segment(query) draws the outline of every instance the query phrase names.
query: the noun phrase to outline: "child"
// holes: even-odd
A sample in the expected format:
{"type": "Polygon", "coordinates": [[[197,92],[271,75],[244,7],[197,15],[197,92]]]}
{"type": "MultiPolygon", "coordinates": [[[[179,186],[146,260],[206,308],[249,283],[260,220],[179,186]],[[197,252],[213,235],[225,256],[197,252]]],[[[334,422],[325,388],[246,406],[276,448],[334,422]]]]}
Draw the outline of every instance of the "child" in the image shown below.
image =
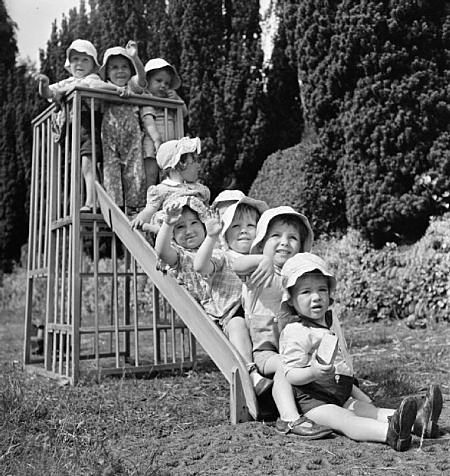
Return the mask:
{"type": "MultiPolygon", "coordinates": [[[[141,117],[144,127],[143,151],[147,183],[147,187],[157,184],[159,179],[159,171],[155,157],[160,145],[166,141],[177,138],[176,131],[176,115],[173,109],[167,109],[167,115],[164,107],[143,106],[141,109],[141,117]]],[[[155,58],[150,60],[146,63],[145,68],[147,83],[147,93],[156,98],[167,98],[182,101],[175,90],[179,88],[181,84],[180,78],[175,68],[162,58],[155,58]]],[[[187,108],[183,101],[183,117],[187,116],[187,108]]]]}
{"type": "Polygon", "coordinates": [[[258,222],[256,230],[256,236],[249,251],[254,254],[243,256],[233,262],[232,267],[237,274],[246,278],[242,291],[246,322],[253,345],[253,359],[259,372],[264,376],[274,378],[272,395],[280,415],[276,423],[276,431],[285,434],[292,433],[305,438],[321,438],[330,434],[330,429],[313,423],[300,415],[295,402],[292,388],[284,376],[281,356],[278,352],[278,342],[279,336],[276,317],[279,311],[283,290],[281,278],[281,268],[288,259],[301,251],[309,251],[312,245],[313,233],[306,217],[286,205],[264,211],[258,222]]]}
{"type": "MultiPolygon", "coordinates": [[[[103,181],[105,189],[118,206],[126,205],[127,211],[131,212],[144,207],[145,201],[146,181],[142,153],[142,136],[139,115],[139,107],[129,104],[113,102],[106,102],[104,106],[104,113],[101,130],[102,134],[103,158],[103,181]]],[[[100,76],[110,84],[120,88],[122,95],[126,96],[130,93],[142,94],[146,85],[144,67],[137,53],[137,46],[135,42],[129,41],[125,48],[121,47],[110,48],[105,52],[102,65],[99,71],[100,76]]]]}
{"type": "Polygon", "coordinates": [[[178,280],[189,292],[201,304],[210,298],[209,282],[199,273],[195,271],[194,266],[195,254],[205,238],[205,229],[204,222],[207,216],[208,209],[201,200],[194,196],[176,196],[164,207],[164,217],[160,230],[156,236],[155,249],[158,256],[164,264],[168,265],[170,270],[175,273],[178,280]]]}
{"type": "Polygon", "coordinates": [[[247,366],[256,394],[260,395],[273,385],[271,380],[263,377],[258,373],[252,355],[252,346],[245,322],[241,305],[242,281],[232,270],[232,263],[243,255],[248,254],[256,233],[256,224],[260,216],[268,207],[265,202],[243,196],[242,198],[229,207],[220,219],[219,213],[213,213],[205,222],[207,234],[194,259],[194,270],[210,277],[210,283],[211,299],[202,305],[208,315],[220,325],[223,331],[230,341],[239,352],[247,366]],[[213,255],[220,233],[224,238],[226,249],[213,259],[213,255]]]}
{"type": "Polygon", "coordinates": [[[158,164],[161,169],[168,174],[168,178],[164,179],[160,184],[156,185],[150,186],[147,192],[147,202],[146,206],[135,218],[132,222],[132,227],[137,229],[141,228],[147,231],[158,232],[161,219],[161,212],[155,213],[162,209],[169,198],[178,195],[195,195],[206,204],[209,204],[210,193],[207,187],[197,182],[200,168],[198,161],[198,155],[201,149],[200,138],[193,139],[186,137],[178,140],[172,140],[165,143],[159,148],[157,155],[158,164]]]}
{"type": "MultiPolygon", "coordinates": [[[[41,74],[37,76],[39,84],[39,94],[43,97],[59,104],[64,96],[72,91],[76,85],[91,88],[100,88],[106,86],[96,72],[98,67],[97,52],[92,43],[86,40],[78,39],[73,41],[66,52],[65,68],[70,72],[72,76],[56,83],[50,85],[48,76],[41,74]]],[[[91,160],[93,145],[91,137],[91,113],[88,105],[83,100],[82,105],[80,127],[80,146],[81,166],[86,188],[85,204],[80,211],[85,212],[92,211],[94,204],[94,179],[91,160]]],[[[100,156],[100,137],[99,128],[101,117],[99,112],[95,111],[95,144],[98,160],[100,156]]]]}
{"type": "MultiPolygon", "coordinates": [[[[416,420],[417,404],[414,398],[408,397],[403,400],[397,410],[376,407],[371,403],[370,398],[354,385],[353,366],[339,322],[328,310],[336,285],[336,280],[322,259],[312,253],[300,253],[286,261],[282,269],[282,274],[286,291],[283,298],[291,307],[294,318],[288,318],[280,337],[280,352],[283,357],[284,372],[290,384],[294,386],[295,397],[300,409],[306,417],[319,424],[326,425],[356,441],[373,441],[387,443],[397,451],[405,451],[411,446],[411,430],[416,420]],[[333,332],[337,337],[337,354],[331,362],[319,363],[316,357],[317,350],[324,336],[333,332]]],[[[440,412],[438,397],[441,391],[436,390],[432,396],[430,391],[430,405],[435,407],[435,414],[440,412]]]]}

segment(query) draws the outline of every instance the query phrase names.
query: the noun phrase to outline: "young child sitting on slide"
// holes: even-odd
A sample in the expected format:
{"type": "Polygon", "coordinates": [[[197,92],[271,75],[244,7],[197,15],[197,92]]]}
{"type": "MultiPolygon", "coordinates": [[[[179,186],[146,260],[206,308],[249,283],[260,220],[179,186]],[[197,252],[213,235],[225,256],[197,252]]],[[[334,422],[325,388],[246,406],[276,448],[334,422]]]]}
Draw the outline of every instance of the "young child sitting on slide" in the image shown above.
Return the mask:
{"type": "Polygon", "coordinates": [[[211,299],[203,304],[205,311],[222,329],[225,334],[243,358],[249,372],[256,394],[260,395],[272,386],[272,380],[262,377],[258,372],[252,356],[252,343],[245,323],[243,310],[241,305],[242,287],[242,280],[232,271],[232,263],[243,255],[247,255],[256,234],[256,225],[260,216],[268,207],[265,202],[243,196],[242,198],[229,207],[222,216],[222,220],[217,212],[213,213],[205,223],[207,235],[200,247],[194,259],[194,270],[206,275],[210,282],[211,299]],[[221,252],[217,252],[217,242],[221,234],[225,248],[221,252]]]}
{"type": "Polygon", "coordinates": [[[368,396],[355,386],[352,361],[338,319],[328,310],[336,287],[336,280],[322,259],[312,253],[299,253],[286,261],[282,269],[282,275],[286,292],[282,299],[289,304],[293,316],[280,316],[281,322],[287,322],[280,336],[280,353],[283,359],[283,367],[287,380],[294,387],[295,398],[300,410],[306,417],[320,425],[325,425],[357,441],[371,441],[385,443],[397,451],[405,451],[411,446],[411,431],[414,425],[414,431],[425,436],[438,435],[437,422],[442,406],[442,396],[438,386],[432,385],[423,404],[418,413],[416,400],[412,397],[404,398],[397,410],[375,407],[368,396]],[[337,345],[334,351],[325,353],[331,357],[318,362],[317,352],[322,341],[331,334],[336,334],[337,345]],[[426,406],[431,410],[427,419],[423,410],[426,406]]]}
{"type": "MultiPolygon", "coordinates": [[[[104,105],[104,113],[102,123],[103,169],[103,183],[106,191],[118,206],[126,206],[129,213],[142,208],[145,204],[146,183],[142,150],[142,135],[139,117],[139,107],[125,102],[112,102],[106,101],[104,105]]],[[[117,87],[121,96],[127,96],[131,93],[142,94],[146,85],[144,67],[137,53],[137,44],[133,41],[129,41],[125,48],[119,46],[107,49],[103,58],[103,62],[98,74],[108,83],[117,87]]]]}
{"type": "MultiPolygon", "coordinates": [[[[162,107],[146,106],[141,106],[141,118],[144,128],[143,150],[146,173],[147,187],[158,184],[159,178],[159,171],[157,163],[155,159],[157,151],[162,143],[176,138],[176,115],[173,109],[166,109],[162,107]]],[[[180,78],[174,66],[170,64],[162,58],[152,58],[145,65],[145,69],[147,84],[146,94],[156,98],[164,98],[182,101],[182,100],[175,90],[179,88],[181,84],[180,78]]],[[[184,118],[188,113],[186,106],[183,101],[182,112],[184,118]]]]}
{"type": "Polygon", "coordinates": [[[157,233],[159,229],[162,214],[157,212],[161,210],[169,198],[178,195],[187,195],[196,196],[207,205],[209,204],[210,192],[206,186],[198,182],[198,178],[200,167],[198,155],[199,156],[201,149],[200,138],[191,138],[185,137],[178,140],[173,140],[166,142],[159,147],[157,154],[157,160],[159,167],[168,175],[160,184],[150,186],[147,191],[147,201],[146,206],[131,222],[133,228],[141,229],[152,232],[157,233]]]}
{"type": "Polygon", "coordinates": [[[155,242],[155,250],[162,263],[168,266],[170,270],[175,276],[180,284],[184,286],[197,301],[202,304],[210,299],[210,293],[209,280],[194,270],[194,260],[198,249],[204,240],[206,235],[204,223],[207,219],[208,209],[203,202],[195,196],[184,196],[174,196],[165,206],[163,212],[163,220],[155,242]]]}
{"type": "Polygon", "coordinates": [[[328,428],[314,423],[299,414],[292,389],[283,372],[283,362],[278,350],[279,333],[276,318],[279,311],[283,292],[281,276],[281,268],[288,259],[301,251],[310,251],[313,239],[313,233],[306,217],[286,205],[264,211],[257,224],[256,236],[251,246],[250,255],[244,255],[232,263],[233,270],[245,279],[242,292],[246,323],[253,343],[253,359],[259,372],[264,376],[274,378],[272,395],[280,415],[275,426],[278,432],[284,434],[292,433],[304,438],[321,438],[330,434],[332,430],[328,428]]]}

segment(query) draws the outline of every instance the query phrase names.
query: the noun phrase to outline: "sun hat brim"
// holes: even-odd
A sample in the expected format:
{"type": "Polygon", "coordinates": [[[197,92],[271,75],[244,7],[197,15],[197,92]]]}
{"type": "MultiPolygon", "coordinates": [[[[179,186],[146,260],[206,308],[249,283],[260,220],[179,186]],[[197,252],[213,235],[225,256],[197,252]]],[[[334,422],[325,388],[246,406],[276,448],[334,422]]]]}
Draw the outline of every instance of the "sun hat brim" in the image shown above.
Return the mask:
{"type": "Polygon", "coordinates": [[[106,69],[107,63],[109,58],[113,56],[122,56],[129,60],[134,69],[134,73],[133,71],[131,75],[135,75],[137,71],[135,60],[130,56],[125,48],[119,46],[117,47],[113,47],[106,50],[104,54],[102,64],[99,69],[99,74],[102,80],[106,81],[106,69]]]}
{"type": "Polygon", "coordinates": [[[70,67],[70,54],[72,51],[76,51],[80,53],[84,53],[92,57],[96,66],[100,67],[97,56],[97,51],[93,44],[87,40],[78,39],[73,41],[66,51],[66,58],[65,62],[64,67],[67,71],[71,72],[70,67]]]}
{"type": "Polygon", "coordinates": [[[146,74],[150,72],[158,69],[167,68],[171,69],[172,73],[172,82],[170,88],[176,90],[181,86],[181,80],[175,67],[162,58],[152,58],[145,64],[144,69],[146,74]]]}
{"type": "Polygon", "coordinates": [[[256,209],[261,216],[269,208],[266,202],[248,197],[245,196],[239,200],[231,205],[227,209],[224,213],[222,217],[223,227],[221,232],[224,237],[227,230],[228,230],[233,220],[237,210],[240,205],[247,205],[256,209]]]}

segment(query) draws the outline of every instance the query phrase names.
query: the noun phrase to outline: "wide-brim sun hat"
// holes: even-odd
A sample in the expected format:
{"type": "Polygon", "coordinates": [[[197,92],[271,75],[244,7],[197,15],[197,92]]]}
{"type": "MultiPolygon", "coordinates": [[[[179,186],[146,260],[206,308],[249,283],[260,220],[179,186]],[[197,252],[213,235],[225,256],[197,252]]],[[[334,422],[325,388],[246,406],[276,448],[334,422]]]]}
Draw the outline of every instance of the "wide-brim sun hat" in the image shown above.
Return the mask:
{"type": "Polygon", "coordinates": [[[303,214],[296,212],[291,206],[278,206],[280,207],[271,208],[265,211],[261,216],[257,224],[256,235],[251,247],[250,252],[251,253],[255,252],[264,239],[271,221],[275,218],[284,215],[290,215],[297,218],[305,227],[307,231],[307,236],[302,244],[301,252],[308,252],[311,250],[314,237],[311,226],[307,218],[303,214]]]}
{"type": "Polygon", "coordinates": [[[172,81],[169,89],[178,89],[181,85],[181,81],[180,77],[177,72],[176,68],[165,60],[161,58],[152,58],[145,64],[144,69],[146,74],[154,70],[165,68],[169,68],[172,72],[172,81]]]}
{"type": "MultiPolygon", "coordinates": [[[[298,279],[305,274],[317,271],[324,275],[328,279],[330,296],[332,295],[336,288],[336,279],[323,259],[316,255],[308,252],[299,253],[288,259],[283,266],[281,272],[283,283],[283,287],[287,290],[296,284],[298,279]]],[[[282,300],[287,301],[290,295],[288,290],[283,296],[282,300]]]]}
{"type": "Polygon", "coordinates": [[[224,190],[217,195],[212,204],[213,206],[223,202],[236,202],[240,200],[245,197],[245,195],[242,191],[238,190],[224,190]]]}
{"type": "Polygon", "coordinates": [[[97,56],[97,51],[95,47],[91,42],[87,40],[78,39],[73,41],[66,51],[66,58],[64,66],[67,71],[71,72],[70,67],[70,54],[72,51],[76,51],[80,53],[84,53],[92,57],[96,66],[100,67],[97,56]]]}
{"type": "Polygon", "coordinates": [[[195,153],[200,154],[201,150],[201,142],[198,137],[194,138],[185,137],[178,140],[171,140],[163,143],[159,148],[156,155],[156,160],[159,167],[162,170],[174,168],[178,163],[182,155],[188,153],[195,153]]]}
{"type": "Polygon", "coordinates": [[[106,69],[107,63],[109,58],[113,56],[122,56],[129,60],[134,69],[134,72],[132,72],[132,75],[136,74],[137,70],[136,64],[134,59],[130,56],[125,48],[119,46],[113,47],[106,50],[103,57],[103,61],[98,73],[103,80],[106,80],[106,69]]]}
{"type": "Polygon", "coordinates": [[[186,206],[188,207],[198,214],[199,218],[204,224],[208,218],[209,214],[209,210],[203,201],[193,194],[185,193],[187,194],[175,194],[168,199],[165,204],[163,209],[165,214],[167,207],[168,207],[174,204],[178,205],[182,208],[186,206]]]}
{"type": "Polygon", "coordinates": [[[221,232],[224,237],[227,230],[228,230],[233,220],[239,205],[247,205],[256,209],[261,216],[269,208],[266,202],[248,197],[245,196],[239,200],[231,205],[224,213],[222,217],[223,227],[221,232]]]}

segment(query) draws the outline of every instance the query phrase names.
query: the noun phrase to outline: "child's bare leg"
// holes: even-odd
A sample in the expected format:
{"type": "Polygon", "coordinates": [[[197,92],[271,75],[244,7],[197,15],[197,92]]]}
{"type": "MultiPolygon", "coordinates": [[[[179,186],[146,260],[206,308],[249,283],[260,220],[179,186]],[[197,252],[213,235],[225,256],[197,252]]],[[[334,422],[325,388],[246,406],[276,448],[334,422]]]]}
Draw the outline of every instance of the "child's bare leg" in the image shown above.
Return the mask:
{"type": "Polygon", "coordinates": [[[377,407],[371,403],[365,402],[360,401],[350,397],[344,405],[344,407],[358,416],[377,420],[381,422],[388,422],[388,417],[392,416],[395,411],[394,409],[380,408],[377,407]]]}
{"type": "Polygon", "coordinates": [[[269,375],[274,374],[273,378],[274,382],[272,392],[273,398],[279,413],[282,420],[292,422],[296,420],[300,417],[294,396],[292,387],[285,377],[282,365],[281,355],[277,354],[269,358],[266,362],[264,368],[264,375],[269,375]]]}
{"type": "Polygon", "coordinates": [[[92,168],[92,160],[90,156],[82,156],[81,161],[81,168],[86,190],[85,205],[86,206],[93,208],[94,204],[94,176],[92,168]]]}
{"type": "Polygon", "coordinates": [[[272,385],[272,381],[261,376],[258,372],[255,364],[253,361],[252,348],[252,344],[247,326],[243,317],[238,316],[234,316],[225,326],[224,330],[229,340],[239,353],[243,359],[248,369],[253,386],[257,395],[261,394],[268,390],[272,385]]]}
{"type": "Polygon", "coordinates": [[[159,181],[159,168],[157,164],[156,159],[152,157],[145,157],[144,160],[144,164],[146,179],[146,186],[147,188],[152,185],[156,185],[159,181]]]}
{"type": "Polygon", "coordinates": [[[388,423],[379,421],[375,419],[358,416],[353,411],[331,404],[326,404],[312,409],[305,414],[306,417],[319,424],[328,426],[334,430],[339,432],[352,439],[358,441],[363,441],[386,442],[388,427],[388,423]]]}

